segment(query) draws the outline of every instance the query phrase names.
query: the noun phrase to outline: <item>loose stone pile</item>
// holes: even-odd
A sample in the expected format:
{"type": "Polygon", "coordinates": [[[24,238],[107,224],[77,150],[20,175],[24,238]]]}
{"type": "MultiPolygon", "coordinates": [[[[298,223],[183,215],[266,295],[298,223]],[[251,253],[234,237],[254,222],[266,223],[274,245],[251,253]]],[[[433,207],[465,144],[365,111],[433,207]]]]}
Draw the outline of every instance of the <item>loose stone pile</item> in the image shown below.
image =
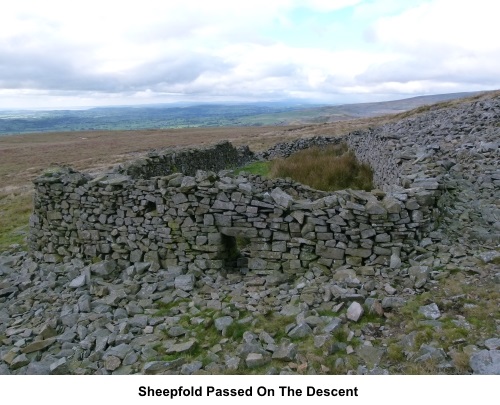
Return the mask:
{"type": "MultiPolygon", "coordinates": [[[[417,294],[437,287],[439,281],[458,269],[466,272],[470,282],[500,283],[498,263],[500,177],[499,160],[500,102],[497,98],[421,115],[366,131],[354,132],[343,138],[318,137],[277,146],[255,158],[281,157],[310,146],[346,141],[358,157],[374,169],[377,189],[370,193],[350,190],[326,194],[287,180],[267,180],[257,176],[211,171],[240,164],[255,157],[246,149],[236,150],[226,143],[201,151],[159,153],[96,178],[64,168],[35,180],[35,198],[29,242],[33,253],[6,254],[0,258],[0,373],[42,374],[81,373],[228,373],[255,368],[268,373],[397,372],[386,360],[388,340],[394,333],[385,328],[383,320],[417,294]],[[358,367],[351,370],[348,356],[356,356],[358,367]],[[355,327],[367,316],[379,320],[355,327]],[[184,173],[172,173],[181,166],[184,173]]],[[[496,333],[480,342],[467,342],[471,369],[478,373],[500,373],[499,328],[496,333]]],[[[444,370],[454,370],[450,355],[438,345],[416,344],[412,336],[403,336],[398,344],[405,349],[406,358],[417,363],[432,359],[444,370]]],[[[443,309],[433,303],[420,307],[421,315],[438,328],[443,309]]],[[[452,315],[465,329],[468,320],[452,315]]]]}

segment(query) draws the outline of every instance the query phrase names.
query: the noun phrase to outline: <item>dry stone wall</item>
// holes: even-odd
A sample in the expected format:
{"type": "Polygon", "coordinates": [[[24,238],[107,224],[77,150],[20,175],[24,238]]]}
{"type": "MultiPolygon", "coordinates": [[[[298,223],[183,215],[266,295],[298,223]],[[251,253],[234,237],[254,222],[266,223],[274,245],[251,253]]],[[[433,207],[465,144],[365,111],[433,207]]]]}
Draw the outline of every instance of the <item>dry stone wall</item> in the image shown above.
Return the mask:
{"type": "MultiPolygon", "coordinates": [[[[387,146],[387,139],[376,134],[355,133],[345,139],[360,157],[379,170],[378,185],[388,191],[376,190],[371,193],[353,190],[327,193],[311,189],[288,180],[269,180],[253,175],[235,175],[229,171],[214,172],[206,169],[242,163],[252,158],[248,149],[237,150],[227,143],[203,150],[152,155],[147,159],[122,167],[114,173],[95,177],[65,169],[44,175],[35,180],[35,206],[31,221],[30,247],[38,258],[47,262],[67,261],[72,258],[114,260],[123,268],[138,262],[152,262],[152,270],[167,269],[182,272],[215,270],[230,271],[235,269],[263,274],[278,273],[301,274],[312,268],[327,270],[346,264],[357,266],[379,264],[389,265],[407,256],[418,242],[434,229],[439,213],[437,202],[441,194],[439,181],[414,161],[410,170],[402,170],[401,158],[394,158],[387,146]],[[408,188],[388,186],[393,179],[408,183],[408,188]],[[185,173],[171,173],[176,165],[180,165],[185,173]],[[413,178],[410,183],[399,174],[404,173],[413,178]],[[194,172],[195,166],[205,169],[194,172]]],[[[314,138],[299,145],[302,149],[306,144],[340,142],[337,138],[314,138]]],[[[291,143],[290,150],[298,149],[291,143]]]]}

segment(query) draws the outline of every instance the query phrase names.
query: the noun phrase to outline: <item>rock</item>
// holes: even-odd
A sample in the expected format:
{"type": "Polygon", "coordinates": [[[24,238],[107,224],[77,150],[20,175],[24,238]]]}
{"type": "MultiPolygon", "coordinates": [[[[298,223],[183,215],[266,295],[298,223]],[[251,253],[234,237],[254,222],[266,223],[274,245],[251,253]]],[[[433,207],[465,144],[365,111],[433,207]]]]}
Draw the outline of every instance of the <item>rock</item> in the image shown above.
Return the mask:
{"type": "Polygon", "coordinates": [[[77,289],[75,288],[78,288],[83,287],[86,283],[86,278],[85,274],[83,274],[75,278],[70,282],[69,287],[77,289]]]}
{"type": "Polygon", "coordinates": [[[302,312],[301,308],[297,306],[293,305],[286,305],[281,309],[280,314],[284,316],[293,316],[297,315],[302,312]]]}
{"type": "Polygon", "coordinates": [[[91,273],[93,273],[101,277],[106,278],[110,277],[115,271],[117,267],[116,261],[112,260],[107,260],[91,265],[90,269],[91,273]]]}
{"type": "Polygon", "coordinates": [[[196,339],[191,339],[186,342],[175,344],[168,348],[167,348],[166,352],[167,354],[178,353],[183,353],[191,351],[196,347],[197,343],[196,339]]]}
{"type": "Polygon", "coordinates": [[[148,362],[144,365],[142,370],[144,374],[148,375],[152,375],[161,374],[181,366],[185,363],[185,358],[180,358],[170,361],[154,361],[148,362]]]}
{"type": "Polygon", "coordinates": [[[183,275],[180,275],[175,278],[175,288],[185,291],[190,291],[194,289],[194,287],[195,279],[193,274],[187,274],[183,275]]]}
{"type": "Polygon", "coordinates": [[[435,320],[440,318],[441,317],[441,313],[438,307],[435,303],[431,303],[431,304],[419,307],[419,313],[420,313],[427,319],[435,320]]]}
{"type": "Polygon", "coordinates": [[[323,328],[323,332],[332,334],[336,331],[341,327],[342,321],[340,318],[334,317],[336,318],[333,318],[329,319],[325,326],[323,328]]]}
{"type": "Polygon", "coordinates": [[[303,338],[312,334],[312,330],[307,323],[303,322],[296,326],[288,332],[288,336],[294,339],[299,338],[303,338]]]}
{"type": "Polygon", "coordinates": [[[27,356],[23,353],[14,358],[10,364],[11,371],[12,370],[16,370],[29,364],[29,360],[27,356]]]}
{"type": "Polygon", "coordinates": [[[473,353],[470,359],[470,366],[475,374],[488,375],[500,375],[500,350],[483,350],[473,353]]]}
{"type": "Polygon", "coordinates": [[[66,357],[63,357],[50,364],[49,368],[51,376],[52,375],[64,375],[69,373],[68,364],[66,357]]]}
{"type": "Polygon", "coordinates": [[[294,199],[280,188],[278,187],[271,191],[271,196],[278,206],[283,207],[281,208],[287,209],[290,207],[293,200],[294,199]]]}
{"type": "Polygon", "coordinates": [[[425,344],[422,344],[414,360],[416,363],[423,362],[431,360],[435,361],[440,362],[446,359],[446,354],[442,348],[437,348],[433,346],[425,344]]]}
{"type": "Polygon", "coordinates": [[[496,251],[488,251],[486,252],[482,252],[478,255],[481,260],[485,263],[490,263],[500,258],[500,252],[496,251]]]}
{"type": "Polygon", "coordinates": [[[201,369],[203,365],[204,364],[200,361],[193,361],[193,362],[186,364],[182,365],[180,372],[184,375],[190,375],[195,373],[201,369]]]}
{"type": "Polygon", "coordinates": [[[360,357],[370,369],[371,369],[379,365],[386,350],[385,348],[369,346],[370,345],[361,345],[355,350],[356,355],[360,357]]]}
{"type": "Polygon", "coordinates": [[[10,375],[10,371],[7,365],[5,364],[1,364],[0,362],[0,375],[10,375]]]}
{"type": "Polygon", "coordinates": [[[121,364],[121,360],[117,357],[113,356],[109,356],[107,357],[106,358],[104,364],[105,369],[109,371],[113,371],[117,369],[121,364]]]}
{"type": "Polygon", "coordinates": [[[55,338],[51,338],[43,340],[35,341],[21,349],[22,353],[26,354],[42,350],[48,347],[53,344],[56,340],[55,338]]]}
{"type": "Polygon", "coordinates": [[[406,301],[403,297],[392,296],[390,297],[384,297],[381,304],[383,309],[388,309],[397,308],[401,307],[405,305],[406,301]]]}
{"type": "Polygon", "coordinates": [[[357,302],[355,301],[350,304],[350,305],[347,310],[347,311],[346,315],[348,319],[353,321],[356,322],[360,319],[364,312],[364,311],[363,307],[357,302]]]}
{"type": "Polygon", "coordinates": [[[223,316],[225,317],[216,318],[214,322],[214,325],[216,329],[224,334],[228,326],[229,327],[234,321],[234,319],[230,316],[223,316]]]}
{"type": "Polygon", "coordinates": [[[485,340],[484,344],[488,350],[495,350],[500,349],[500,338],[491,338],[486,340],[485,340]]]}
{"type": "Polygon", "coordinates": [[[283,340],[278,347],[274,352],[272,356],[272,360],[273,359],[285,361],[294,361],[298,351],[297,345],[286,340],[283,340]]]}
{"type": "Polygon", "coordinates": [[[415,284],[415,288],[420,288],[425,285],[426,281],[427,282],[430,270],[427,266],[413,266],[409,268],[408,273],[415,284]]]}
{"type": "Polygon", "coordinates": [[[180,326],[174,326],[169,329],[168,328],[167,334],[171,337],[177,337],[185,335],[187,332],[187,331],[184,327],[180,326]]]}
{"type": "Polygon", "coordinates": [[[270,358],[263,355],[264,354],[258,353],[249,353],[246,358],[245,361],[247,367],[249,368],[253,368],[260,367],[270,362],[270,358]]]}

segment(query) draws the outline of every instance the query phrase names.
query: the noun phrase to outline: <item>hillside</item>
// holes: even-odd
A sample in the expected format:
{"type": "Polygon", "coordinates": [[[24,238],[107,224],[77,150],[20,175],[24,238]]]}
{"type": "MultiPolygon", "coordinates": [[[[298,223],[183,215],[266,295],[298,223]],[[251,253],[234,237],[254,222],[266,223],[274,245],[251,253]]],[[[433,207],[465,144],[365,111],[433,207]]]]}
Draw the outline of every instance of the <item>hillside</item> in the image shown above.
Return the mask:
{"type": "MultiPolygon", "coordinates": [[[[30,255],[20,245],[7,248],[0,258],[0,374],[488,374],[500,374],[500,143],[500,91],[423,107],[394,115],[284,128],[228,128],[140,132],[141,145],[137,146],[137,132],[23,135],[0,138],[1,221],[9,220],[14,230],[26,233],[27,216],[16,217],[15,210],[24,204],[31,210],[31,200],[21,189],[37,176],[36,214],[31,223],[31,243],[41,245],[30,255]],[[330,196],[284,180],[273,181],[250,176],[204,172],[189,176],[172,174],[156,180],[127,177],[130,169],[142,170],[160,159],[164,147],[207,145],[223,139],[251,145],[261,158],[284,157],[315,144],[336,143],[341,136],[374,170],[378,190],[368,193],[349,190],[330,196]],[[227,236],[236,231],[229,221],[237,221],[250,239],[255,267],[239,272],[220,269],[221,260],[209,255],[214,244],[227,236]],[[60,168],[45,169],[50,163],[71,164],[85,173],[60,168]],[[111,165],[136,160],[112,171],[111,165]],[[286,267],[277,258],[290,261],[286,267]]],[[[186,160],[196,152],[179,152],[186,160]]]]}
{"type": "Polygon", "coordinates": [[[0,111],[0,135],[30,133],[70,131],[147,130],[208,127],[290,125],[294,124],[330,122],[398,113],[421,106],[445,100],[450,100],[473,95],[478,93],[454,93],[450,94],[425,96],[386,102],[318,107],[296,102],[286,103],[264,103],[219,105],[215,104],[191,105],[179,106],[161,105],[124,107],[93,108],[82,110],[28,111],[0,111]]]}

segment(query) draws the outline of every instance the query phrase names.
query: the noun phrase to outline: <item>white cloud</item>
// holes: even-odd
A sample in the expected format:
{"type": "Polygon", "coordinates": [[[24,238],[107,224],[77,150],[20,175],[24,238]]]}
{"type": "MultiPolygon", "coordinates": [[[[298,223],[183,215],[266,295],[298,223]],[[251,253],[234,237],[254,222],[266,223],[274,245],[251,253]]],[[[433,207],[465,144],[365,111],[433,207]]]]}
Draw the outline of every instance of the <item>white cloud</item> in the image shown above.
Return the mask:
{"type": "Polygon", "coordinates": [[[392,0],[254,0],[250,2],[175,0],[114,1],[90,0],[84,2],[19,0],[3,5],[0,17],[0,108],[24,99],[31,103],[38,98],[45,104],[49,100],[77,103],[79,94],[86,104],[112,102],[120,98],[131,102],[167,98],[184,94],[188,97],[260,98],[312,97],[324,100],[333,99],[339,94],[390,94],[450,91],[500,86],[497,73],[500,69],[500,44],[497,40],[496,26],[497,6],[491,1],[414,0],[407,2],[392,0]],[[295,24],[293,11],[308,9],[312,13],[334,12],[352,6],[352,20],[321,22],[325,25],[295,24]],[[349,50],[328,46],[328,36],[315,43],[313,33],[328,32],[348,44],[353,31],[367,42],[349,50]],[[284,42],[274,33],[283,28],[294,37],[284,42]],[[363,24],[375,18],[379,19],[369,27],[363,24]],[[293,41],[303,39],[299,44],[293,41]]]}
{"type": "Polygon", "coordinates": [[[500,5],[490,1],[482,0],[467,2],[444,0],[438,0],[422,4],[399,15],[380,19],[371,29],[371,38],[380,48],[394,53],[395,59],[371,66],[368,70],[359,76],[360,82],[366,85],[392,81],[420,91],[422,85],[436,89],[447,87],[461,88],[473,83],[476,87],[487,86],[500,86],[500,80],[495,73],[500,71],[500,44],[497,39],[497,16],[500,9],[500,5]]]}

